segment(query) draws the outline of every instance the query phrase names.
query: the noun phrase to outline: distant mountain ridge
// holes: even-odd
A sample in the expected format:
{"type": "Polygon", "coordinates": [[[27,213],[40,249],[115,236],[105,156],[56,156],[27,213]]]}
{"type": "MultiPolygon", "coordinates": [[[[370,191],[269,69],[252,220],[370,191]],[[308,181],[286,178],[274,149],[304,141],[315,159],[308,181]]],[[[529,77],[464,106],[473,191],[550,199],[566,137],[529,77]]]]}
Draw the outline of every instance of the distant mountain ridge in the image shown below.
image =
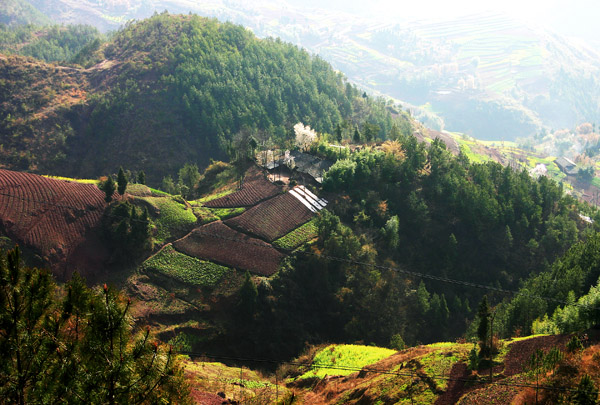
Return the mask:
{"type": "Polygon", "coordinates": [[[512,140],[534,134],[544,127],[548,129],[570,128],[583,122],[600,122],[600,83],[597,78],[600,71],[600,60],[598,55],[562,37],[532,28],[507,17],[481,14],[440,23],[393,24],[362,19],[354,15],[338,12],[265,1],[250,4],[236,2],[216,1],[191,5],[179,0],[155,1],[115,1],[106,6],[94,1],[76,2],[69,0],[33,0],[33,4],[58,21],[71,23],[82,22],[93,24],[103,29],[114,29],[129,19],[145,18],[155,11],[193,12],[239,23],[251,29],[260,37],[279,37],[319,54],[360,86],[401,101],[430,126],[467,133],[478,138],[512,140]]]}
{"type": "Polygon", "coordinates": [[[347,137],[354,126],[368,122],[379,127],[379,137],[385,137],[395,121],[406,133],[411,133],[411,122],[406,113],[395,111],[394,117],[384,102],[367,98],[322,60],[280,40],[260,40],[243,27],[195,16],[175,16],[164,13],[140,22],[131,24],[114,35],[108,43],[92,42],[75,59],[86,67],[51,65],[17,56],[0,56],[1,95],[0,136],[4,166],[8,168],[81,177],[94,177],[116,171],[119,166],[145,171],[149,181],[157,183],[163,176],[174,173],[188,161],[205,167],[211,158],[225,158],[234,138],[242,132],[283,143],[291,138],[292,126],[300,121],[321,132],[332,133],[338,124],[344,124],[347,137]]]}

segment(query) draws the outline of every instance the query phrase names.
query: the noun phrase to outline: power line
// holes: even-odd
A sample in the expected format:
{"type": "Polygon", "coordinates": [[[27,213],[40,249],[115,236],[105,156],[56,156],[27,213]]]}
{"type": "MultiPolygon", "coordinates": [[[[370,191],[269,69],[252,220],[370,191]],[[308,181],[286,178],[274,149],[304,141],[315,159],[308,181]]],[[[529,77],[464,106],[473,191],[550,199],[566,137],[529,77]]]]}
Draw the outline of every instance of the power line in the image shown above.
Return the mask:
{"type": "MultiPolygon", "coordinates": [[[[322,369],[330,369],[334,370],[360,372],[409,377],[414,377],[416,373],[410,372],[393,371],[370,367],[357,367],[325,364],[312,362],[284,361],[257,358],[217,355],[187,351],[180,351],[181,354],[203,358],[226,360],[240,362],[247,362],[280,365],[289,365],[301,367],[306,367],[322,369]]],[[[450,382],[457,382],[495,385],[525,388],[535,388],[554,391],[571,392],[587,392],[565,386],[553,385],[538,385],[523,383],[516,383],[459,377],[451,377],[433,374],[426,377],[436,380],[442,380],[450,382]]]]}
{"type": "MultiPolygon", "coordinates": [[[[513,295],[522,295],[533,298],[537,298],[568,305],[568,302],[548,297],[532,294],[523,294],[518,291],[512,290],[438,276],[407,270],[397,267],[386,266],[327,255],[302,250],[281,248],[280,250],[293,254],[297,253],[309,255],[329,260],[366,267],[371,267],[376,269],[393,271],[414,277],[433,280],[441,282],[487,290],[513,295]]],[[[184,354],[203,357],[220,358],[225,360],[270,363],[280,365],[283,364],[319,368],[334,369],[348,371],[361,371],[392,375],[414,376],[411,374],[403,373],[371,368],[362,368],[328,365],[316,363],[286,362],[262,359],[209,355],[204,353],[186,352],[180,352],[184,354]]],[[[570,392],[578,392],[576,389],[554,386],[537,386],[530,384],[520,384],[498,381],[494,382],[461,378],[454,378],[434,375],[429,378],[450,381],[502,385],[515,387],[530,388],[570,392]]],[[[0,195],[24,201],[70,209],[92,211],[88,208],[80,208],[69,205],[31,199],[0,192],[0,195]]],[[[197,227],[193,232],[200,235],[232,241],[239,243],[263,247],[266,245],[248,240],[232,238],[217,234],[199,231],[197,227]]],[[[153,222],[140,219],[114,215],[103,213],[108,216],[151,224],[153,222]]],[[[572,305],[583,306],[576,303],[569,303],[572,305]]],[[[591,309],[600,310],[600,308],[592,307],[591,309]]]]}
{"type": "MultiPolygon", "coordinates": [[[[487,290],[516,296],[518,295],[527,297],[540,299],[561,304],[579,306],[600,311],[600,307],[591,307],[558,299],[557,298],[547,297],[535,294],[524,294],[522,291],[505,289],[466,281],[447,278],[414,271],[407,270],[397,267],[386,266],[365,262],[361,262],[351,259],[337,257],[314,252],[295,249],[278,249],[291,254],[303,254],[338,262],[384,270],[393,271],[417,278],[426,279],[457,285],[487,290]]],[[[264,247],[264,245],[251,241],[233,238],[208,232],[199,231],[198,228],[193,231],[196,234],[246,244],[264,247]]]]}
{"type": "MultiPolygon", "coordinates": [[[[566,305],[572,305],[600,311],[600,307],[591,307],[551,297],[547,297],[535,294],[526,294],[517,290],[511,290],[477,283],[408,270],[398,267],[394,267],[365,262],[361,262],[351,259],[337,257],[314,252],[297,249],[274,248],[278,250],[287,253],[288,255],[301,254],[313,256],[327,260],[383,270],[392,271],[416,278],[425,279],[467,287],[480,289],[510,295],[541,299],[550,302],[566,305]]],[[[250,245],[261,247],[265,248],[265,245],[260,243],[242,239],[238,239],[204,231],[200,231],[201,227],[192,230],[195,234],[250,245]]],[[[16,196],[6,193],[0,192],[0,195],[29,202],[77,210],[92,211],[91,209],[81,208],[68,205],[32,199],[16,196]]],[[[152,224],[151,220],[145,220],[137,218],[133,218],[105,213],[106,216],[119,219],[127,219],[134,222],[138,222],[148,224],[152,224]]],[[[189,230],[189,227],[176,227],[182,230],[189,230]]]]}

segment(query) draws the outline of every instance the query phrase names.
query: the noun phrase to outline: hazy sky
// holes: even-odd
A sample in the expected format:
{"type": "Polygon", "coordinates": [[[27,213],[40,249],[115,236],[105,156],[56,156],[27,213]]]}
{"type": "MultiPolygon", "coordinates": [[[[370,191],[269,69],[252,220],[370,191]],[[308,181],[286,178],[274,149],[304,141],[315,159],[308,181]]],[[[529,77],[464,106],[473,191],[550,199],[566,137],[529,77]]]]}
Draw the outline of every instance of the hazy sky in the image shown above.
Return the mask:
{"type": "Polygon", "coordinates": [[[408,19],[448,18],[487,11],[507,14],[535,24],[550,28],[562,34],[581,38],[600,45],[600,0],[447,0],[291,0],[287,1],[297,6],[305,5],[316,7],[324,7],[335,10],[340,10],[383,18],[408,19]]]}

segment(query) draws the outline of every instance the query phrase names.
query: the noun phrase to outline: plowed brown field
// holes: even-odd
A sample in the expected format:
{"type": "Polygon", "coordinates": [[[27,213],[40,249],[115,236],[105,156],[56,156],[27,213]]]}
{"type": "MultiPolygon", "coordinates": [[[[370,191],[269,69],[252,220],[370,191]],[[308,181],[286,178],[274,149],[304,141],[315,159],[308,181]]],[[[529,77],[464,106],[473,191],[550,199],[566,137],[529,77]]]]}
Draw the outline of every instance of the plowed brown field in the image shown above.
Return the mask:
{"type": "Polygon", "coordinates": [[[99,224],[105,208],[104,193],[94,185],[50,179],[38,175],[4,170],[0,170],[0,230],[16,242],[32,249],[40,254],[44,260],[52,265],[65,262],[74,251],[85,241],[87,233],[99,224]]]}
{"type": "Polygon", "coordinates": [[[223,208],[246,207],[253,206],[263,201],[276,195],[282,191],[281,187],[276,186],[266,179],[262,171],[254,165],[246,174],[241,190],[217,199],[205,203],[204,206],[211,208],[223,208]]]}
{"type": "Polygon", "coordinates": [[[241,215],[226,221],[227,225],[247,233],[255,235],[262,239],[271,242],[286,234],[311,219],[314,214],[296,198],[289,193],[272,198],[248,210],[241,215]]]}
{"type": "Polygon", "coordinates": [[[225,225],[220,220],[196,229],[183,238],[173,243],[174,248],[181,252],[195,257],[262,275],[269,276],[276,272],[280,261],[284,256],[270,245],[262,241],[236,231],[225,225]]]}

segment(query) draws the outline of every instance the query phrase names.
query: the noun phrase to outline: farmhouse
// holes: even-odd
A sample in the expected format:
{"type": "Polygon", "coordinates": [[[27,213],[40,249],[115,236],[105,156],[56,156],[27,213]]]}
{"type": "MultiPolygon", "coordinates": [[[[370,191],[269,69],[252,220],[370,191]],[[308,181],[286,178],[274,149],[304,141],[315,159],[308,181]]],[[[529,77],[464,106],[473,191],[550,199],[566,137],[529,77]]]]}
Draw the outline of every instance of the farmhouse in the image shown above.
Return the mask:
{"type": "Polygon", "coordinates": [[[554,161],[558,168],[566,174],[569,175],[577,175],[578,170],[577,166],[574,162],[569,159],[565,157],[559,157],[554,161]]]}
{"type": "Polygon", "coordinates": [[[308,175],[308,180],[313,180],[320,184],[322,183],[324,174],[333,164],[333,162],[305,153],[298,151],[292,151],[290,154],[291,161],[293,162],[291,166],[296,172],[300,174],[304,181],[308,175]]]}

